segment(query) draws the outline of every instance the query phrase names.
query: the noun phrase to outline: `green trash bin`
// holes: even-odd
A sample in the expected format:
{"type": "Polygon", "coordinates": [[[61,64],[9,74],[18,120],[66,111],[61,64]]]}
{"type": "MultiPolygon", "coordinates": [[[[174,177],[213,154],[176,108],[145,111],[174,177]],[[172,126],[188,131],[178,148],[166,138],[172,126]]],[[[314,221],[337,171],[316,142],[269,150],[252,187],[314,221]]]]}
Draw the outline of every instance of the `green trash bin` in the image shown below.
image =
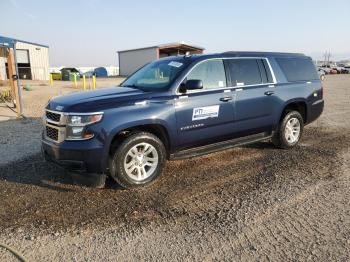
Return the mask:
{"type": "Polygon", "coordinates": [[[70,71],[68,70],[63,70],[65,69],[61,70],[61,79],[64,81],[69,81],[70,79],[70,71]]]}
{"type": "Polygon", "coordinates": [[[69,73],[69,79],[70,81],[74,81],[74,76],[76,76],[76,80],[79,81],[80,80],[80,76],[79,73],[69,73]]]}

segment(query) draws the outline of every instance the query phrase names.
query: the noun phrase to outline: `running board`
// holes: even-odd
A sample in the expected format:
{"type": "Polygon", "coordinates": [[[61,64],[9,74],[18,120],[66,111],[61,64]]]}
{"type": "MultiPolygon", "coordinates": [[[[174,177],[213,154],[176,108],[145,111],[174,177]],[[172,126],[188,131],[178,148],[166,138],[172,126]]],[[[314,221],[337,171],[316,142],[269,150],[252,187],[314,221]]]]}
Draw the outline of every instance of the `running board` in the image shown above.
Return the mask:
{"type": "Polygon", "coordinates": [[[261,141],[263,141],[271,138],[272,136],[271,132],[263,132],[265,133],[260,133],[243,137],[241,137],[229,140],[211,144],[199,147],[183,150],[170,155],[170,159],[172,160],[176,160],[189,158],[196,157],[212,153],[239,146],[254,143],[261,141]]]}

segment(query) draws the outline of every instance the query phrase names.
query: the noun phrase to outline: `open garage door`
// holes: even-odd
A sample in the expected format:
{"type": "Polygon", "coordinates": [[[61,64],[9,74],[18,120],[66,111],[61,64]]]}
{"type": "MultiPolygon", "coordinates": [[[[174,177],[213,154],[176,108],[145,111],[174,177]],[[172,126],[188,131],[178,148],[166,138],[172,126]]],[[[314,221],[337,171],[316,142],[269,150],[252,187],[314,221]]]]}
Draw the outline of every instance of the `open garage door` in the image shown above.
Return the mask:
{"type": "Polygon", "coordinates": [[[19,79],[23,79],[32,80],[31,67],[29,56],[29,50],[25,49],[16,49],[16,58],[18,69],[18,73],[19,79]]]}

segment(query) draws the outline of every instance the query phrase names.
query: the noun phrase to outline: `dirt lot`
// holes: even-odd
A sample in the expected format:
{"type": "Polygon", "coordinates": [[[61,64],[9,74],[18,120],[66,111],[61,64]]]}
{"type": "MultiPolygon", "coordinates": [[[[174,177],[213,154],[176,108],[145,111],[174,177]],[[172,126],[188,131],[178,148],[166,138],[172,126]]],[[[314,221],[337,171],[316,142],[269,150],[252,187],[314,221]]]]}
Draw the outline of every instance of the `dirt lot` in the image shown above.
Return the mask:
{"type": "MultiPolygon", "coordinates": [[[[319,120],[306,127],[300,147],[287,151],[273,148],[268,142],[229,150],[190,160],[169,162],[163,175],[152,186],[138,190],[123,190],[109,180],[105,189],[96,189],[73,185],[70,177],[63,171],[43,162],[40,156],[40,115],[47,91],[37,90],[26,93],[25,113],[30,117],[26,120],[0,122],[0,241],[15,248],[32,261],[63,261],[168,260],[273,260],[350,261],[350,252],[350,75],[327,76],[324,83],[326,100],[325,112],[319,120]]],[[[0,261],[12,260],[13,256],[0,248],[0,261]]],[[[65,91],[65,87],[56,88],[65,91]]]]}

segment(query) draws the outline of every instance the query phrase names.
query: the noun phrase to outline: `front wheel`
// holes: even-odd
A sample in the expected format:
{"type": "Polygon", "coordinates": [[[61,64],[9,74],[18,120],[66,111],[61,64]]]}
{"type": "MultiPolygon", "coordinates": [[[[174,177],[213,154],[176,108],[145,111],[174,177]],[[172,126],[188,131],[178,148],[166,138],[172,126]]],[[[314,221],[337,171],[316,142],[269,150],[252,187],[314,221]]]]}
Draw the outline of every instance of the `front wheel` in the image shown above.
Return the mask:
{"type": "Polygon", "coordinates": [[[295,111],[291,111],[285,115],[279,126],[277,131],[274,134],[272,140],[273,144],[277,147],[287,149],[285,148],[290,148],[295,146],[299,141],[302,135],[304,125],[302,116],[301,116],[299,112],[295,111]]]}
{"type": "Polygon", "coordinates": [[[166,150],[161,140],[157,137],[150,133],[144,132],[139,132],[131,135],[124,140],[117,148],[113,155],[110,165],[111,176],[115,179],[118,184],[125,188],[129,188],[141,186],[148,184],[161,174],[166,160],[166,150]]]}

